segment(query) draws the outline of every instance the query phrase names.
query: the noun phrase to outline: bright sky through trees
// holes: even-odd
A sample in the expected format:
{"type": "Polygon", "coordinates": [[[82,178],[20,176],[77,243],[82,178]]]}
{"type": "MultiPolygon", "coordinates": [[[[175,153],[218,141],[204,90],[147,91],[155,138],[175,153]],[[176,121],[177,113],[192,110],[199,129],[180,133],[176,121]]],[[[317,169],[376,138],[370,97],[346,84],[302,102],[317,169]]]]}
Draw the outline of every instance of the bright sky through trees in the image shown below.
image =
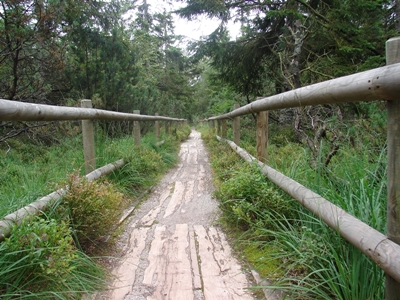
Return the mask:
{"type": "MultiPolygon", "coordinates": [[[[176,35],[184,36],[186,41],[200,40],[204,36],[211,34],[220,24],[220,20],[214,19],[210,19],[204,16],[198,17],[198,19],[191,21],[181,18],[175,14],[173,14],[175,25],[175,29],[174,31],[176,35]]],[[[163,1],[159,0],[147,0],[147,3],[151,5],[150,10],[152,12],[163,12],[163,10],[170,11],[177,9],[184,6],[184,3],[176,1],[168,1],[173,3],[168,4],[167,1],[163,1]]],[[[239,35],[240,29],[240,22],[235,23],[231,20],[229,23],[229,30],[231,38],[234,39],[239,35]]]]}

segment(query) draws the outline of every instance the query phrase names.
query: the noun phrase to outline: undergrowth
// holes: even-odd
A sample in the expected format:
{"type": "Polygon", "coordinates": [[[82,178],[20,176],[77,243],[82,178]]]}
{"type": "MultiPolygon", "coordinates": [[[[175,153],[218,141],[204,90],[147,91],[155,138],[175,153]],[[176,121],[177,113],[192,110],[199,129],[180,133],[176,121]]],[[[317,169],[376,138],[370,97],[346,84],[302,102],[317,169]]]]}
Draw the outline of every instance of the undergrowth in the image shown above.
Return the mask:
{"type": "Polygon", "coordinates": [[[83,176],[83,155],[80,135],[68,138],[60,144],[46,145],[38,143],[21,142],[17,139],[8,141],[9,149],[2,153],[1,167],[4,171],[0,176],[0,217],[5,215],[60,187],[66,187],[67,193],[48,210],[42,214],[13,227],[11,234],[0,245],[0,299],[7,299],[79,299],[105,286],[106,272],[99,262],[87,255],[102,255],[104,243],[112,244],[112,236],[122,211],[133,199],[154,185],[163,173],[175,164],[180,142],[188,137],[190,130],[189,126],[181,126],[174,129],[170,135],[162,134],[160,138],[164,141],[161,145],[151,134],[142,138],[140,147],[134,145],[133,137],[110,138],[99,130],[96,135],[96,151],[97,167],[124,158],[125,166],[109,175],[107,179],[90,182],[83,176]]]}
{"type": "MultiPolygon", "coordinates": [[[[244,164],[228,145],[218,142],[213,135],[213,130],[201,129],[203,137],[211,154],[211,161],[217,193],[223,213],[222,223],[227,224],[237,241],[237,247],[246,257],[249,262],[265,278],[273,279],[273,285],[266,288],[283,290],[287,299],[384,299],[384,272],[356,248],[350,244],[318,218],[314,216],[294,200],[285,195],[262,175],[256,166],[244,164]]],[[[317,169],[310,167],[310,153],[296,143],[284,140],[283,135],[275,133],[274,144],[268,145],[269,165],[311,189],[369,225],[381,232],[385,233],[386,205],[386,150],[383,146],[379,152],[376,148],[371,150],[361,144],[355,149],[350,146],[342,145],[339,152],[332,160],[329,168],[319,164],[317,169]]],[[[253,154],[255,145],[249,145],[250,138],[245,138],[241,146],[253,154]]]]}

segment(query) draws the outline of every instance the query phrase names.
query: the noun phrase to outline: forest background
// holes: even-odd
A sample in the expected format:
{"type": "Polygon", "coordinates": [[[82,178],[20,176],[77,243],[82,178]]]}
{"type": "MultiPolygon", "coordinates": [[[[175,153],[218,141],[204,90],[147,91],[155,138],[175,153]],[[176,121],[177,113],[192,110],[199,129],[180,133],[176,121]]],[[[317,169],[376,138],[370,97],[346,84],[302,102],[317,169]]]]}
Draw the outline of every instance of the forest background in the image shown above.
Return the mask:
{"type": "MultiPolygon", "coordinates": [[[[385,42],[400,33],[400,4],[393,0],[266,0],[242,1],[198,0],[178,1],[179,7],[174,12],[162,9],[152,10],[148,1],[2,0],[0,10],[0,98],[27,102],[80,107],[80,99],[91,99],[95,108],[126,112],[140,110],[141,114],[151,115],[157,112],[161,115],[184,118],[194,122],[210,116],[230,111],[235,103],[244,105],[257,99],[315,83],[385,65],[385,42]],[[175,14],[190,21],[204,16],[220,23],[215,31],[199,40],[189,40],[175,34],[174,21],[175,14]],[[240,33],[232,40],[229,31],[229,22],[240,24],[240,33]]],[[[386,197],[386,109],[384,101],[371,103],[355,103],[296,108],[270,112],[269,141],[270,164],[330,199],[377,230],[385,233],[386,197]]],[[[254,257],[264,275],[272,273],[265,254],[278,249],[281,256],[275,263],[288,265],[285,277],[290,288],[299,281],[298,286],[307,287],[320,298],[331,299],[334,288],[340,287],[333,298],[345,299],[382,299],[384,291],[383,273],[356,250],[328,231],[312,217],[288,200],[281,208],[293,208],[296,213],[280,218],[285,212],[272,215],[269,199],[279,204],[283,198],[269,187],[254,169],[249,170],[239,165],[237,157],[214,144],[211,149],[219,151],[212,163],[215,169],[216,184],[225,214],[243,234],[243,240],[260,243],[244,249],[248,258],[254,257]],[[359,274],[374,274],[362,281],[359,274]],[[270,242],[283,240],[282,244],[270,246],[270,242]],[[312,280],[306,285],[304,278],[312,280]],[[340,253],[332,259],[332,253],[340,253]]],[[[74,138],[70,151],[77,154],[79,126],[58,122],[8,122],[0,121],[0,148],[4,157],[0,164],[6,171],[0,177],[2,190],[15,178],[16,185],[9,188],[14,196],[0,196],[20,206],[23,195],[38,185],[18,182],[26,177],[28,164],[35,167],[29,179],[44,177],[43,186],[55,178],[44,167],[48,167],[50,159],[46,152],[51,145],[64,143],[65,137],[74,138]],[[22,163],[18,168],[13,165],[16,155],[22,163]]],[[[133,147],[127,141],[124,148],[107,138],[130,132],[129,123],[107,125],[99,121],[97,129],[107,137],[99,149],[105,152],[113,147],[131,152],[133,147]]],[[[255,117],[250,115],[241,119],[242,147],[254,152],[255,117]]],[[[146,150],[137,162],[145,174],[157,160],[167,160],[169,166],[174,163],[171,153],[149,154],[146,150]]],[[[81,158],[62,160],[68,170],[81,165],[81,158]]],[[[0,283],[0,292],[8,289],[11,280],[23,282],[24,274],[0,283]]],[[[142,179],[138,166],[132,163],[132,173],[122,177],[142,179]]],[[[60,168],[60,157],[66,157],[67,152],[61,151],[54,155],[56,169],[60,168]]],[[[42,191],[32,194],[26,199],[27,203],[41,195],[42,191]]],[[[173,1],[162,1],[164,7],[175,7],[173,1]]],[[[151,125],[143,125],[142,134],[149,130],[151,125]]],[[[12,212],[15,206],[9,205],[4,213],[12,212]]],[[[104,164],[113,161],[103,154],[104,164]]],[[[69,239],[64,246],[71,250],[69,239]]],[[[215,142],[205,133],[209,143],[215,142]]]]}
{"type": "MultiPolygon", "coordinates": [[[[166,11],[167,7],[174,7],[173,1],[161,1],[163,9],[151,10],[148,1],[85,1],[63,0],[13,1],[1,1],[0,16],[0,98],[57,105],[78,106],[82,98],[91,99],[96,108],[127,112],[138,110],[143,114],[158,114],[195,120],[230,110],[234,102],[245,104],[256,99],[314,83],[385,65],[385,40],[398,34],[398,6],[394,0],[363,0],[345,1],[341,0],[237,1],[174,1],[181,7],[174,11],[166,11]],[[220,23],[215,31],[195,42],[174,34],[174,19],[176,15],[191,21],[204,16],[220,23]],[[228,25],[233,22],[241,25],[240,34],[234,40],[230,38],[228,25]]],[[[332,152],[342,140],[343,134],[333,128],[327,128],[326,119],[342,121],[346,114],[361,116],[375,116],[376,110],[361,104],[346,104],[275,112],[270,119],[280,125],[291,124],[297,139],[316,154],[319,148],[319,141],[329,135],[332,152]]],[[[31,131],[34,125],[1,122],[0,127],[1,143],[13,136],[31,131]]]]}

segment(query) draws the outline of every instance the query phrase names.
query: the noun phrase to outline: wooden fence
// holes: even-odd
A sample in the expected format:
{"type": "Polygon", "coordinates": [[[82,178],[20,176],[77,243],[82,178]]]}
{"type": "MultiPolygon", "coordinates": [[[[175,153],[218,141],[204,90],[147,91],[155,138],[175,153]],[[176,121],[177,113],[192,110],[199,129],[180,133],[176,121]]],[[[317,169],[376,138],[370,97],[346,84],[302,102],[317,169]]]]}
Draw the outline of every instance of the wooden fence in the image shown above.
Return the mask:
{"type": "MultiPolygon", "coordinates": [[[[108,174],[121,167],[126,163],[121,159],[100,168],[96,169],[96,164],[94,138],[93,120],[134,121],[134,141],[135,145],[140,145],[140,121],[155,121],[155,133],[158,140],[160,133],[160,126],[159,121],[165,121],[165,130],[167,134],[169,130],[170,122],[177,122],[181,123],[187,120],[182,119],[159,116],[157,112],[155,116],[140,115],[140,111],[135,110],[133,114],[116,112],[96,109],[92,108],[91,100],[85,99],[81,101],[81,108],[45,105],[6,100],[0,98],[0,121],[51,121],[82,120],[82,127],[83,149],[85,161],[85,166],[86,178],[91,181],[108,174]]],[[[29,218],[43,210],[65,194],[65,189],[60,189],[4,217],[0,222],[0,242],[6,237],[10,235],[13,224],[20,224],[24,218],[29,218]]]]}
{"type": "Polygon", "coordinates": [[[399,299],[400,291],[400,37],[390,39],[386,43],[386,54],[387,66],[335,79],[301,88],[258,100],[242,107],[235,106],[232,112],[207,119],[212,127],[216,127],[221,140],[226,138],[226,119],[233,119],[233,135],[234,141],[228,141],[231,147],[243,158],[247,161],[256,161],[265,175],[272,181],[304,206],[320,218],[347,240],[375,262],[386,274],[386,299],[399,299]],[[387,237],[320,196],[265,164],[268,158],[266,148],[267,143],[268,111],[273,110],[311,105],[329,104],[349,102],[372,101],[376,100],[387,100],[388,122],[387,130],[388,146],[388,201],[387,224],[387,237]],[[257,113],[257,160],[238,146],[240,142],[239,120],[241,115],[257,113]],[[217,120],[217,126],[213,122],[217,120]]]}

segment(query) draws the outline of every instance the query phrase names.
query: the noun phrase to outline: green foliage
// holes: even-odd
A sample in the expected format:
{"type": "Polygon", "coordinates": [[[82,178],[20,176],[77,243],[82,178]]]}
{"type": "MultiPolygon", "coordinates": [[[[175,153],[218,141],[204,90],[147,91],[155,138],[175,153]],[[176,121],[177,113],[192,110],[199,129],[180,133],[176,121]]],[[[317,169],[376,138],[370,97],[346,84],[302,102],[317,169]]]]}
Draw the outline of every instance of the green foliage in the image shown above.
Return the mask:
{"type": "Polygon", "coordinates": [[[281,192],[266,181],[264,176],[256,166],[255,167],[244,165],[239,170],[235,170],[231,175],[231,178],[223,182],[216,193],[216,197],[220,199],[222,207],[226,213],[229,220],[233,220],[244,229],[248,229],[254,227],[263,227],[270,228],[273,224],[270,219],[271,213],[284,214],[289,218],[292,214],[290,204],[281,192]]]}
{"type": "Polygon", "coordinates": [[[91,260],[75,248],[71,234],[71,230],[67,223],[53,219],[49,219],[45,217],[36,217],[31,220],[25,221],[13,228],[12,235],[0,244],[0,293],[3,299],[13,299],[17,297],[21,299],[29,298],[52,299],[74,299],[78,296],[102,287],[103,271],[91,260]]]}
{"type": "MultiPolygon", "coordinates": [[[[232,156],[229,146],[218,145],[211,130],[202,133],[212,154],[211,161],[217,184],[216,194],[220,199],[224,214],[222,220],[238,229],[237,236],[239,247],[248,259],[265,277],[274,278],[273,288],[285,291],[286,296],[291,299],[384,299],[384,272],[366,256],[347,242],[342,237],[296,202],[288,200],[268,184],[256,166],[238,164],[239,156],[232,156]],[[283,210],[271,209],[275,204],[268,199],[284,205],[283,210]]],[[[278,139],[283,145],[269,145],[269,164],[280,171],[323,196],[380,232],[385,232],[386,208],[386,149],[381,145],[380,150],[356,143],[357,148],[353,148],[351,144],[343,145],[328,168],[320,163],[317,169],[312,169],[309,163],[310,153],[289,140],[278,139]]],[[[380,117],[370,119],[371,123],[364,123],[369,126],[381,119],[379,112],[375,113],[380,117]]],[[[284,127],[282,132],[274,132],[275,136],[285,135],[284,127]]],[[[367,138],[371,132],[364,135],[358,132],[360,138],[367,138]]]]}
{"type": "Polygon", "coordinates": [[[75,173],[68,176],[67,184],[67,192],[63,199],[63,203],[68,209],[71,225],[73,227],[76,240],[86,252],[90,252],[95,243],[109,234],[111,234],[113,228],[118,222],[118,218],[123,207],[123,194],[117,191],[113,185],[109,182],[101,182],[93,181],[89,182],[86,178],[75,173]]]}

